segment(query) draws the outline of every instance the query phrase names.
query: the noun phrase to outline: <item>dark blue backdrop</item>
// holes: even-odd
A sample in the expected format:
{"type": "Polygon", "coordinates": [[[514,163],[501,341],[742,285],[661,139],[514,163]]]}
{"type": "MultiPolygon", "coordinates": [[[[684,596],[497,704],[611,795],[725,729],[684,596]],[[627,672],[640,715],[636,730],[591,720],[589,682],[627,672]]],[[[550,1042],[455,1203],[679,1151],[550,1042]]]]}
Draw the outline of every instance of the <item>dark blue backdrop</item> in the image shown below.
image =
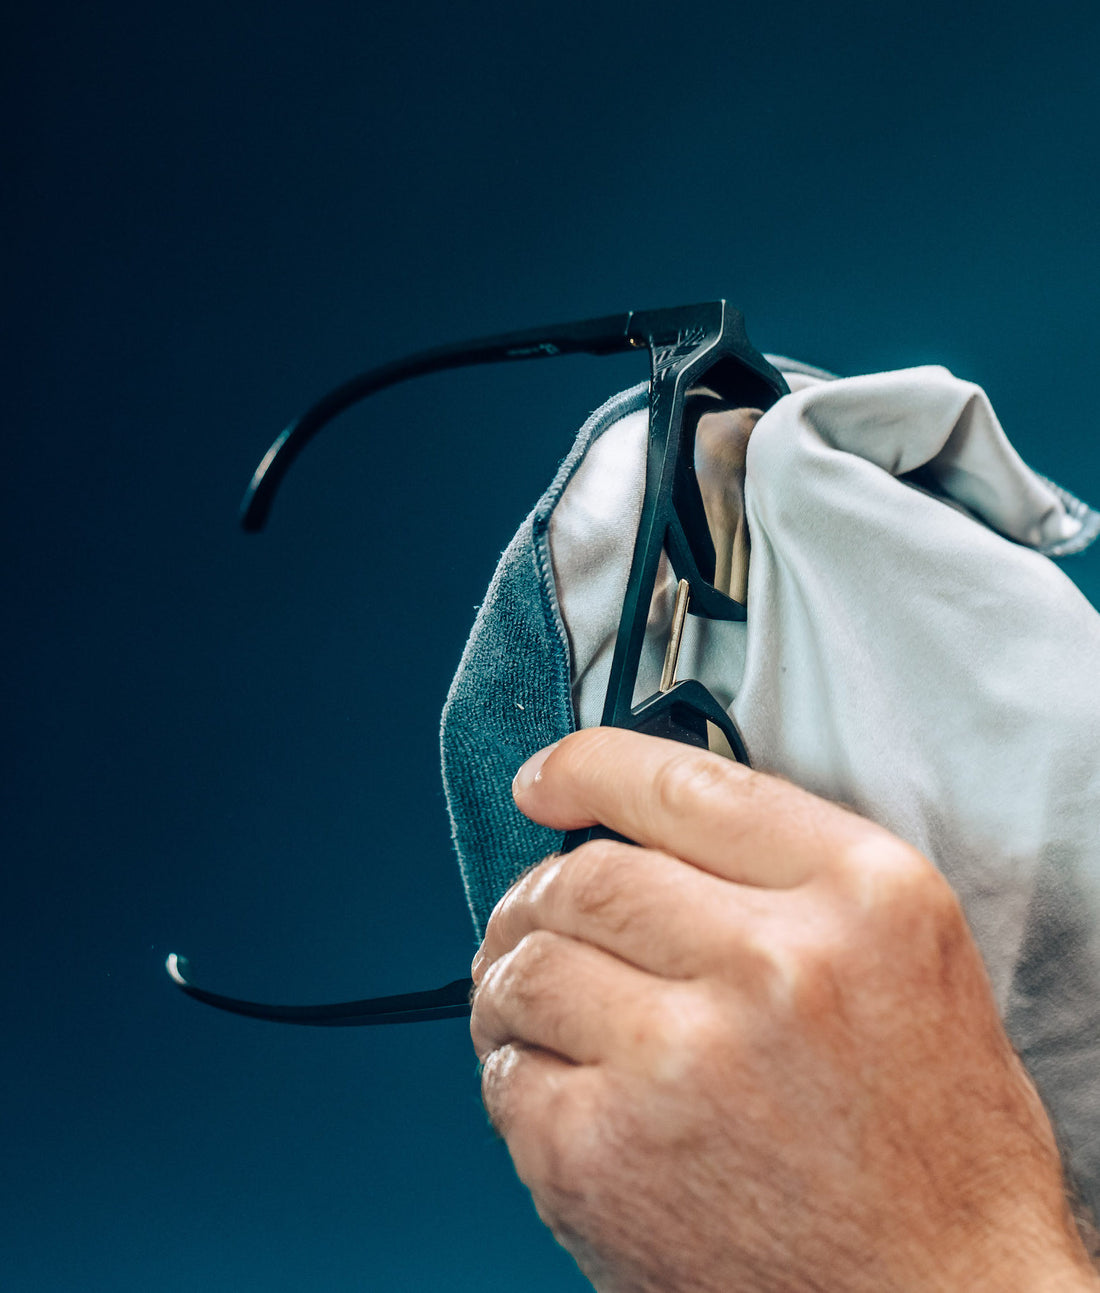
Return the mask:
{"type": "MultiPolygon", "coordinates": [[[[726,295],[745,310],[754,341],[848,373],[936,360],[985,385],[1010,433],[1033,465],[1096,501],[1100,469],[1091,402],[1096,334],[1100,9],[1089,3],[848,5],[460,4],[120,3],[8,7],[5,42],[5,568],[4,985],[0,1239],[5,1288],[119,1293],[384,1289],[538,1293],[584,1285],[542,1228],[483,1117],[464,1023],[375,1031],[297,1031],[213,1014],[176,995],[160,967],[169,949],[189,953],[203,979],[241,993],[302,1001],[424,986],[465,973],[473,947],[439,791],[435,726],[447,683],[495,559],[593,405],[643,374],[636,361],[576,360],[442,376],[382,396],[327,433],[296,467],[264,537],[239,535],[234,510],[256,460],[280,426],[327,386],[362,367],[428,345],[523,325],[726,295]]],[[[1068,566],[1095,598],[1100,557],[1068,566]]]]}

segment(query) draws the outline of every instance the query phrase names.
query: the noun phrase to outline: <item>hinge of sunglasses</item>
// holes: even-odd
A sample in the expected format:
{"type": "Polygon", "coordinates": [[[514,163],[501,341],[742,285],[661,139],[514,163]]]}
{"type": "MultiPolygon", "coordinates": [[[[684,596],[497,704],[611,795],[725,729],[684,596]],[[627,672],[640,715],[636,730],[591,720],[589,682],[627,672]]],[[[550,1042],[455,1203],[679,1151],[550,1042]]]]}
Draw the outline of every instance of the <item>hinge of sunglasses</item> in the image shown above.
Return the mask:
{"type": "Polygon", "coordinates": [[[666,693],[672,689],[676,682],[676,673],[683,632],[690,596],[690,587],[687,579],[680,579],[677,589],[669,640],[666,649],[659,688],[660,693],[666,693]]]}

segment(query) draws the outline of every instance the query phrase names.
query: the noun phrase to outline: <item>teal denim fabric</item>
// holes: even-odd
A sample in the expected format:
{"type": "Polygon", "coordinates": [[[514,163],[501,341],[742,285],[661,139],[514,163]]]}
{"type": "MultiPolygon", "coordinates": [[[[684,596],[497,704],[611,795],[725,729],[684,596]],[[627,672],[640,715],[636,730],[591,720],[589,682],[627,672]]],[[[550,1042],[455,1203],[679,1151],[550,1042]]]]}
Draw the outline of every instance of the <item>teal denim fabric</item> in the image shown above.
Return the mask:
{"type": "Polygon", "coordinates": [[[509,789],[516,770],[530,755],[574,730],[569,645],[558,608],[547,535],[551,513],[590,446],[614,421],[648,406],[648,382],[614,396],[588,419],[554,479],[503,554],[471,632],[443,711],[441,734],[442,770],[453,834],[469,904],[479,940],[496,902],[523,871],[560,846],[562,834],[532,823],[515,809],[509,789]]]}

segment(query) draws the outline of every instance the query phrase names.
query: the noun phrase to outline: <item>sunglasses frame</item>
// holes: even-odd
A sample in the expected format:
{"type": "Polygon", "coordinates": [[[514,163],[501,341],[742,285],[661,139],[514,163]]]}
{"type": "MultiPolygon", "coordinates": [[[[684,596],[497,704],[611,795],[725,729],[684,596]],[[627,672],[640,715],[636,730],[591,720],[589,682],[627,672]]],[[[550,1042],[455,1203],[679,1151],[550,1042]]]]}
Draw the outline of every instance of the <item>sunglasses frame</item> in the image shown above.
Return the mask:
{"type": "MultiPolygon", "coordinates": [[[[695,422],[684,414],[689,395],[703,386],[725,406],[767,409],[789,390],[783,377],[750,343],[741,313],[723,301],[623,314],[494,336],[425,351],[362,373],[326,394],[280,434],[259,464],[242,501],[241,524],[251,533],[265,526],[278,487],[301,450],[327,424],[355,404],[382,389],[427,373],[471,365],[581,353],[602,355],[645,348],[651,355],[648,444],[643,502],[605,699],[602,723],[706,747],[708,722],[720,729],[736,759],[749,763],[741,736],[719,702],[697,680],[670,681],[668,687],[635,704],[634,695],[647,622],[662,553],[666,552],[692,614],[723,620],[746,620],[746,606],[714,589],[715,553],[695,472],[695,422]]],[[[172,952],[165,967],[178,987],[190,997],[229,1012],[273,1021],[318,1026],[355,1026],[428,1021],[469,1015],[472,982],[467,976],[433,990],[322,1005],[288,1006],[254,1002],[211,992],[192,983],[187,959],[172,952]]],[[[623,838],[599,826],[567,833],[563,853],[594,837],[623,838]]],[[[669,657],[673,674],[679,631],[669,657]]]]}

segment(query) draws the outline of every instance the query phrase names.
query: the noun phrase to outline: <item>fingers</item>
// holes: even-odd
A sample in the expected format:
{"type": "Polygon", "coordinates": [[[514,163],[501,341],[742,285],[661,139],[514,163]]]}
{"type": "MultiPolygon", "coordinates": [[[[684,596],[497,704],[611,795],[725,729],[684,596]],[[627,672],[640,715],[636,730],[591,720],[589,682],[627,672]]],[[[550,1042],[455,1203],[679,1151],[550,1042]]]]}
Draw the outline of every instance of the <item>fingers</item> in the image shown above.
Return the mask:
{"type": "Polygon", "coordinates": [[[592,1136],[592,1129],[601,1125],[601,1073],[593,1068],[575,1065],[555,1055],[517,1042],[509,1043],[488,1054],[483,1063],[481,1081],[483,1103],[493,1128],[506,1140],[519,1178],[532,1187],[572,1178],[575,1167],[576,1146],[592,1136]]]}
{"type": "Polygon", "coordinates": [[[517,774],[513,792],[518,807],[531,819],[564,831],[602,823],[644,847],[662,850],[726,879],[771,888],[789,888],[807,881],[849,848],[886,833],[860,817],[777,778],[684,744],[609,727],[576,732],[528,761],[517,774]]]}
{"type": "Polygon", "coordinates": [[[534,1046],[577,1064],[596,1064],[612,1052],[622,1057],[659,1047],[664,1040],[662,982],[589,945],[541,929],[529,935],[486,970],[475,993],[471,1018],[471,1035],[478,1058],[483,1060],[502,1047],[514,1043],[534,1046]]]}
{"type": "Polygon", "coordinates": [[[493,1128],[502,1138],[507,1138],[516,1122],[517,1113],[525,1106],[529,1108],[536,1098],[543,1103],[562,1089],[569,1075],[577,1071],[577,1066],[559,1056],[519,1042],[509,1042],[487,1054],[482,1063],[481,1077],[482,1099],[493,1128]]]}
{"type": "Polygon", "coordinates": [[[592,944],[652,974],[675,979],[695,976],[735,957],[739,933],[751,925],[761,929],[766,919],[765,896],[758,890],[733,885],[668,855],[609,840],[590,841],[569,854],[552,857],[530,871],[508,891],[492,914],[473,973],[476,982],[482,971],[536,929],[544,929],[592,944]]]}

